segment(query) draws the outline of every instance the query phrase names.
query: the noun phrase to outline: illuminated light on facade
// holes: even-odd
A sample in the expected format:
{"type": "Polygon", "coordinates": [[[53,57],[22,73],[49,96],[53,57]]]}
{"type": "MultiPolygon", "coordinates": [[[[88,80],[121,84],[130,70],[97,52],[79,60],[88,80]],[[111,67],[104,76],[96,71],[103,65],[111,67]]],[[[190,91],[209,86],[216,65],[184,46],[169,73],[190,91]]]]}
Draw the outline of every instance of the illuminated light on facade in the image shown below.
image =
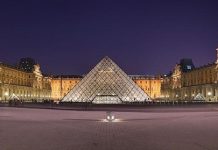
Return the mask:
{"type": "Polygon", "coordinates": [[[116,104],[128,102],[144,102],[150,99],[150,98],[133,80],[112,61],[109,57],[105,57],[71,90],[63,99],[62,102],[90,102],[100,104],[98,103],[109,104],[116,104]]]}

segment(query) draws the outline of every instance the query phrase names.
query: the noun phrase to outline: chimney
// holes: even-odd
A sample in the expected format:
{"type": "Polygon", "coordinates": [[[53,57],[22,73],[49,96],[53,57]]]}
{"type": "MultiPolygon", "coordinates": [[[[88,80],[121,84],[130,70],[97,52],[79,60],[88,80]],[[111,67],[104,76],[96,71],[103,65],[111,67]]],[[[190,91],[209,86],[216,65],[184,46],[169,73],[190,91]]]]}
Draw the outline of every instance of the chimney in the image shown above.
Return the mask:
{"type": "Polygon", "coordinates": [[[216,62],[218,65],[218,47],[216,50],[216,56],[217,54],[216,58],[216,62]]]}

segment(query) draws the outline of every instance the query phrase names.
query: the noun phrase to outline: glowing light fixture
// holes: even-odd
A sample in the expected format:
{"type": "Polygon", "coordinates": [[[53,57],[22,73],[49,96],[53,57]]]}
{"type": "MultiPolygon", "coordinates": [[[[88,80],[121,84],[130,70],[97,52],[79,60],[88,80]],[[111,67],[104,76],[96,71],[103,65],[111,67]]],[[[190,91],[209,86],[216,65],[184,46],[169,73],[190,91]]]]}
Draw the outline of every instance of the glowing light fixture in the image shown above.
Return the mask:
{"type": "Polygon", "coordinates": [[[115,116],[111,113],[113,112],[108,112],[107,111],[106,116],[107,121],[111,122],[115,120],[115,116]]]}
{"type": "Polygon", "coordinates": [[[211,96],[213,94],[210,92],[208,92],[208,96],[211,96]]]}
{"type": "Polygon", "coordinates": [[[4,93],[6,97],[7,96],[10,94],[7,92],[4,93]]]}

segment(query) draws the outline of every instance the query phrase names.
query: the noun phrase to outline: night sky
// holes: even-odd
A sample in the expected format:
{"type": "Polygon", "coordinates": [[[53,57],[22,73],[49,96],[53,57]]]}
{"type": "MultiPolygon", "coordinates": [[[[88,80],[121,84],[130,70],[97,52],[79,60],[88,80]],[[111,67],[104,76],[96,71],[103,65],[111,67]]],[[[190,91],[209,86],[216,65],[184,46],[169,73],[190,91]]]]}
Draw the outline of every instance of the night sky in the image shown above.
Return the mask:
{"type": "Polygon", "coordinates": [[[7,63],[14,64],[22,57],[32,57],[40,64],[44,73],[55,74],[85,74],[101,60],[106,55],[116,62],[127,74],[155,74],[166,73],[171,70],[181,58],[192,58],[196,66],[198,66],[213,62],[216,58],[216,52],[215,50],[218,46],[218,1],[206,0],[189,0],[173,1],[162,0],[158,1],[152,0],[147,1],[127,0],[123,1],[115,0],[101,0],[97,1],[91,0],[67,0],[51,0],[19,1],[1,0],[0,5],[0,61],[7,63]]]}

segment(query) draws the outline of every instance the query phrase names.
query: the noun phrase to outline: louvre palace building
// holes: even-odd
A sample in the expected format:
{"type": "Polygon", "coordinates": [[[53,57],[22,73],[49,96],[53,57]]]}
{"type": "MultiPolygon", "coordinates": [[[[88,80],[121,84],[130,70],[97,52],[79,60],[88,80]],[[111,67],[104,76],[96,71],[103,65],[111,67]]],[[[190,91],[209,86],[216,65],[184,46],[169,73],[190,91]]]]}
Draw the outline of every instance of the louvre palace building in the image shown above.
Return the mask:
{"type": "Polygon", "coordinates": [[[0,62],[0,100],[3,101],[7,101],[13,99],[29,100],[33,100],[38,99],[36,100],[50,99],[51,97],[51,78],[49,77],[43,76],[41,71],[40,69],[40,65],[36,63],[33,59],[29,58],[24,58],[22,59],[21,59],[18,65],[14,66],[10,65],[0,62]]]}
{"type": "MultiPolygon", "coordinates": [[[[19,99],[27,101],[36,100],[43,100],[50,99],[55,101],[70,102],[81,102],[104,103],[118,103],[133,102],[158,101],[162,100],[166,101],[189,101],[200,100],[214,102],[218,101],[218,77],[217,75],[218,59],[210,64],[200,67],[196,67],[191,59],[181,59],[179,63],[175,65],[175,66],[169,74],[153,76],[143,75],[127,75],[113,60],[108,57],[104,57],[93,69],[84,75],[44,75],[40,69],[40,65],[30,58],[22,58],[18,64],[14,66],[3,63],[0,63],[0,101],[7,101],[11,99],[19,99]]],[[[217,50],[217,59],[218,57],[218,48],[217,50]]]]}
{"type": "Polygon", "coordinates": [[[164,76],[162,81],[161,88],[161,98],[163,99],[174,100],[183,100],[188,101],[203,100],[211,102],[215,102],[218,101],[218,49],[216,49],[217,59],[213,62],[209,64],[199,67],[195,67],[191,59],[183,59],[179,61],[181,62],[175,65],[175,66],[170,73],[164,76]]]}

